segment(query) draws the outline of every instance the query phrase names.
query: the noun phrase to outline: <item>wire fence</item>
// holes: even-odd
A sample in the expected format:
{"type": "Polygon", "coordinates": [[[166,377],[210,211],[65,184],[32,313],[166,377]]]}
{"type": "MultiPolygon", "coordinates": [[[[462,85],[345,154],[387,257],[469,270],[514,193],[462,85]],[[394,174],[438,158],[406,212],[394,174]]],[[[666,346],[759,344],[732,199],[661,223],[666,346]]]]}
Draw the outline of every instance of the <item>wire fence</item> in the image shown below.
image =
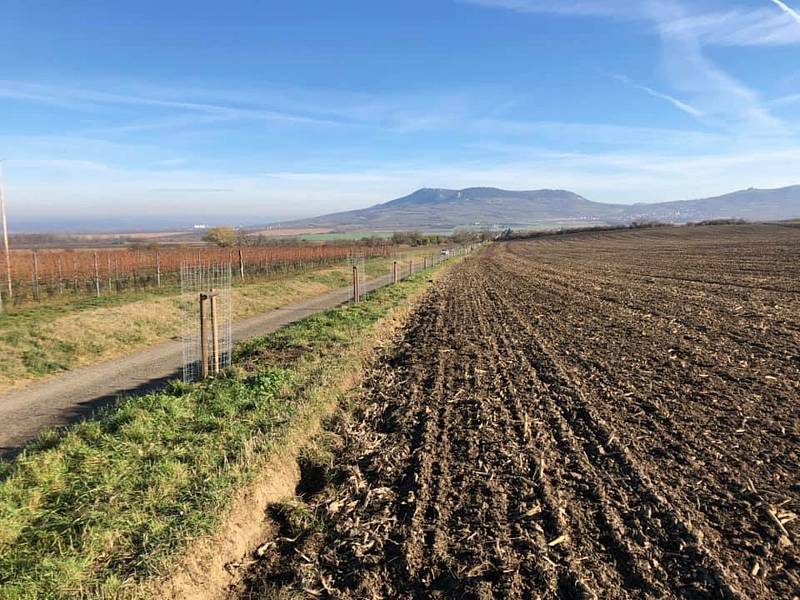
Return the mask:
{"type": "Polygon", "coordinates": [[[184,263],[181,268],[181,305],[183,316],[182,334],[183,350],[183,378],[185,382],[199,381],[208,375],[217,373],[231,365],[232,349],[232,307],[231,296],[232,268],[231,263],[215,264],[206,264],[202,263],[184,263]]]}
{"type": "MultiPolygon", "coordinates": [[[[238,248],[191,248],[72,250],[15,250],[11,251],[11,293],[6,289],[7,272],[4,264],[0,265],[1,293],[6,305],[19,306],[33,302],[43,302],[74,297],[95,297],[139,291],[164,289],[173,292],[180,289],[181,266],[188,262],[211,264],[229,263],[236,274],[236,280],[277,277],[294,272],[344,264],[353,251],[351,246],[316,244],[292,244],[284,245],[250,246],[238,248]]],[[[394,249],[390,246],[365,246],[357,249],[367,258],[389,257],[394,249]]]]}

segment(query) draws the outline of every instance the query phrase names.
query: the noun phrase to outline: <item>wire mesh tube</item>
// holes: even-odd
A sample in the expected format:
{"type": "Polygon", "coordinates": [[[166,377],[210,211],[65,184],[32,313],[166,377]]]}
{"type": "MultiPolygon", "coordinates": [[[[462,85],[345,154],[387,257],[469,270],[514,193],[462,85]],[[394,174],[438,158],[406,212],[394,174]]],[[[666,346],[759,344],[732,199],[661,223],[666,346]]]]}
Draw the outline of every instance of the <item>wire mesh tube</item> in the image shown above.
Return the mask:
{"type": "Polygon", "coordinates": [[[188,382],[199,381],[209,374],[213,374],[230,366],[232,355],[232,310],[231,289],[232,271],[230,263],[218,264],[183,263],[181,267],[181,307],[183,315],[182,337],[183,353],[183,381],[188,382]]]}

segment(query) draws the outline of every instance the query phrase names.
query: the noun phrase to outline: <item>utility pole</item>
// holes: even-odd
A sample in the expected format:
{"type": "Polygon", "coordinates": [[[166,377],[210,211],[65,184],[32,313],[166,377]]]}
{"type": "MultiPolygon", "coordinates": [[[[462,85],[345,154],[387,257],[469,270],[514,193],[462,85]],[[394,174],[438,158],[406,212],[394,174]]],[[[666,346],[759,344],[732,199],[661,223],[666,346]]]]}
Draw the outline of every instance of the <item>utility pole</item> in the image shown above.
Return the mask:
{"type": "Polygon", "coordinates": [[[3,238],[7,280],[7,299],[10,301],[13,297],[10,252],[9,248],[7,220],[3,180],[3,167],[4,159],[0,159],[0,214],[2,221],[3,238]]]}

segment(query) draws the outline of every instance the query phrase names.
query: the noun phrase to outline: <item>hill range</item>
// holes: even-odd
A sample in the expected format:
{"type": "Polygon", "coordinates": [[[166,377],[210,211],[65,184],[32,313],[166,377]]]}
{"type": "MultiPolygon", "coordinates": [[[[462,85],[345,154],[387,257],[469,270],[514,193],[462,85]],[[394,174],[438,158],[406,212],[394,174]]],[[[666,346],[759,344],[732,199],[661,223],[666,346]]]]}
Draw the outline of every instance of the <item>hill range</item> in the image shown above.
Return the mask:
{"type": "Polygon", "coordinates": [[[597,224],[621,224],[646,221],[677,223],[697,222],[718,219],[741,219],[749,221],[776,221],[800,218],[800,185],[776,189],[747,189],[712,198],[630,205],[594,202],[570,191],[558,190],[511,191],[494,188],[470,188],[459,190],[423,188],[407,196],[362,209],[336,213],[278,224],[278,227],[330,228],[341,231],[356,230],[394,230],[401,229],[442,230],[460,227],[512,227],[573,226],[597,224]]]}

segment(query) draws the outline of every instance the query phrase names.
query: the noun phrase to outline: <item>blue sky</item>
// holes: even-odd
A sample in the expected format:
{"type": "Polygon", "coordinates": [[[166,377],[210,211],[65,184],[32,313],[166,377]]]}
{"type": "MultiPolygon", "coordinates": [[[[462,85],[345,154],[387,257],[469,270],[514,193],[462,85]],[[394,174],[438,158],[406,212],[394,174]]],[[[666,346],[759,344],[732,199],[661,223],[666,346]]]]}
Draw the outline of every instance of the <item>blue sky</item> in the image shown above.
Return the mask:
{"type": "Polygon", "coordinates": [[[515,189],[565,188],[599,201],[630,203],[699,197],[746,187],[774,187],[800,183],[800,8],[799,0],[354,0],[113,2],[6,0],[0,20],[0,157],[4,157],[10,216],[18,223],[70,223],[146,216],[167,224],[193,222],[261,223],[369,205],[424,187],[494,186],[515,189]]]}

